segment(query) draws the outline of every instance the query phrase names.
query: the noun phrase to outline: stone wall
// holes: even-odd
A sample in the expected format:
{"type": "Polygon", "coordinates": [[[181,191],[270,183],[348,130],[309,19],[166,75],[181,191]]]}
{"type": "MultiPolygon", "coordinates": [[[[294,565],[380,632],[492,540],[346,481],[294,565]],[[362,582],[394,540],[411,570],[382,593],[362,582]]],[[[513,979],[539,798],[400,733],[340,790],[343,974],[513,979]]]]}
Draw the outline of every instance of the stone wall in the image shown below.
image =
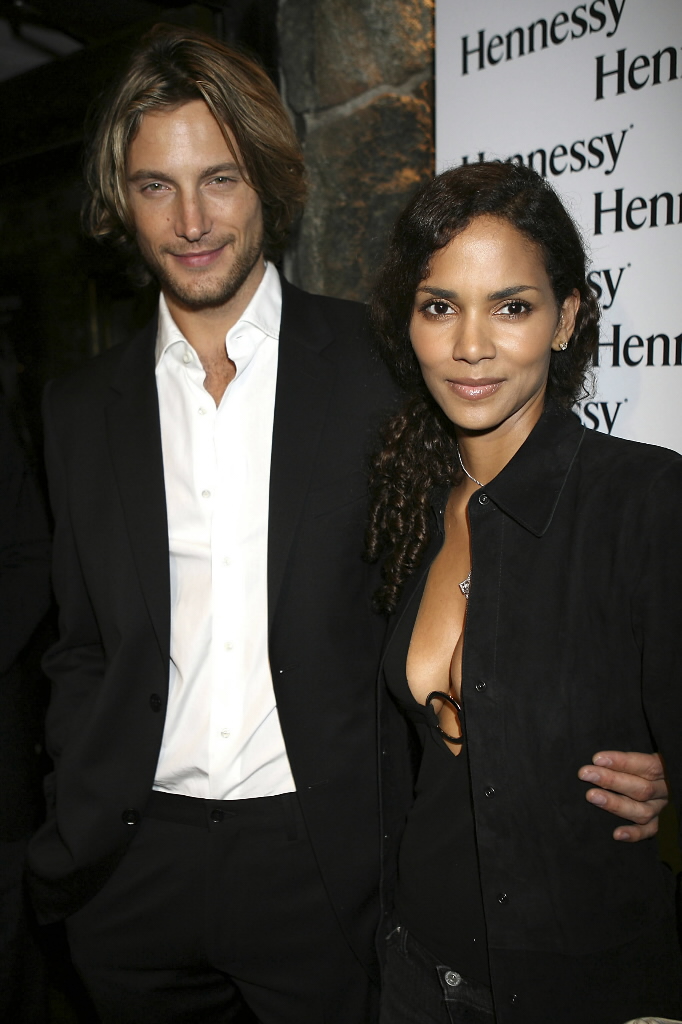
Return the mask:
{"type": "Polygon", "coordinates": [[[282,91],[304,145],[310,184],[309,202],[297,236],[287,258],[286,270],[290,279],[311,291],[348,298],[366,299],[392,223],[417,185],[433,173],[433,0],[280,0],[279,15],[282,91]]]}

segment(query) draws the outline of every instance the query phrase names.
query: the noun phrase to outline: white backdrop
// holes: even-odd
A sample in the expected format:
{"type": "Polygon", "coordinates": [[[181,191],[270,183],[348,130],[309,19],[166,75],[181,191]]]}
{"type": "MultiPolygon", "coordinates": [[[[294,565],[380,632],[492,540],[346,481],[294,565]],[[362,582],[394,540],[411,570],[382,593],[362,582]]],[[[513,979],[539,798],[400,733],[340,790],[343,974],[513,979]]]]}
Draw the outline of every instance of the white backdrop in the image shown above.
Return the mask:
{"type": "Polygon", "coordinates": [[[592,280],[600,290],[604,316],[595,397],[577,409],[587,427],[682,450],[682,0],[600,0],[579,4],[570,0],[436,0],[436,152],[438,169],[483,159],[517,159],[545,174],[563,197],[583,231],[592,255],[592,280]]]}

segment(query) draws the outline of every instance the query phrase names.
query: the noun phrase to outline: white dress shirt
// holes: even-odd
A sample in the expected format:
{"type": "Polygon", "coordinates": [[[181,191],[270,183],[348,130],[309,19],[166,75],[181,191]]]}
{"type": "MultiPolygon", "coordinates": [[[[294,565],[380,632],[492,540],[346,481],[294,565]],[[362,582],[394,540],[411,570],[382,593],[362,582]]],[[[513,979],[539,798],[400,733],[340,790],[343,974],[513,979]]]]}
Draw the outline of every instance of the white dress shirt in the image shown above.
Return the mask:
{"type": "Polygon", "coordinates": [[[206,374],[196,353],[174,322],[162,295],[160,299],[156,362],[170,550],[171,640],[168,706],[154,789],[208,799],[254,798],[294,791],[295,787],[280,727],[268,657],[267,552],[270,466],[281,309],[281,283],[271,263],[247,310],[226,335],[226,348],[237,372],[218,405],[202,385],[206,374]]]}

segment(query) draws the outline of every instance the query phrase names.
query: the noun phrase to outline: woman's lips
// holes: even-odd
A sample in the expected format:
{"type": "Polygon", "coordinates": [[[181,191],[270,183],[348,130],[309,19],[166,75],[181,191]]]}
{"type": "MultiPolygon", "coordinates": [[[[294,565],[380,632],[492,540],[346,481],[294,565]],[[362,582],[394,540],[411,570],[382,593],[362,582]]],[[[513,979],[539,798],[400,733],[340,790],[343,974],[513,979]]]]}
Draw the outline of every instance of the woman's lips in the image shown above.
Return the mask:
{"type": "Polygon", "coordinates": [[[493,379],[489,378],[480,380],[468,379],[459,379],[447,380],[448,387],[456,394],[460,397],[470,400],[480,400],[491,396],[497,391],[503,382],[503,379],[493,379]]]}
{"type": "Polygon", "coordinates": [[[196,253],[178,254],[173,254],[174,258],[180,262],[183,266],[190,268],[197,268],[204,267],[209,265],[219,258],[225,246],[221,246],[215,249],[196,253]]]}

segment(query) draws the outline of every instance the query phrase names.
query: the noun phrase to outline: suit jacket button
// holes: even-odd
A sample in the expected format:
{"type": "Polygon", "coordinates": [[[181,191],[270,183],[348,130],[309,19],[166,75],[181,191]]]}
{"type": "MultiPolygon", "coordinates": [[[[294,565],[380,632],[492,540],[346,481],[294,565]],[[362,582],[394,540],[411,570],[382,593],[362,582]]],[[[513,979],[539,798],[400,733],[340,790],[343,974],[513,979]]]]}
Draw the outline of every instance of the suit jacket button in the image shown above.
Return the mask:
{"type": "Polygon", "coordinates": [[[137,825],[139,821],[139,815],[136,809],[132,808],[129,808],[122,811],[121,818],[124,824],[131,826],[137,825]]]}
{"type": "Polygon", "coordinates": [[[158,694],[152,693],[149,699],[149,703],[152,711],[155,712],[159,712],[162,706],[162,702],[160,697],[158,694]]]}

